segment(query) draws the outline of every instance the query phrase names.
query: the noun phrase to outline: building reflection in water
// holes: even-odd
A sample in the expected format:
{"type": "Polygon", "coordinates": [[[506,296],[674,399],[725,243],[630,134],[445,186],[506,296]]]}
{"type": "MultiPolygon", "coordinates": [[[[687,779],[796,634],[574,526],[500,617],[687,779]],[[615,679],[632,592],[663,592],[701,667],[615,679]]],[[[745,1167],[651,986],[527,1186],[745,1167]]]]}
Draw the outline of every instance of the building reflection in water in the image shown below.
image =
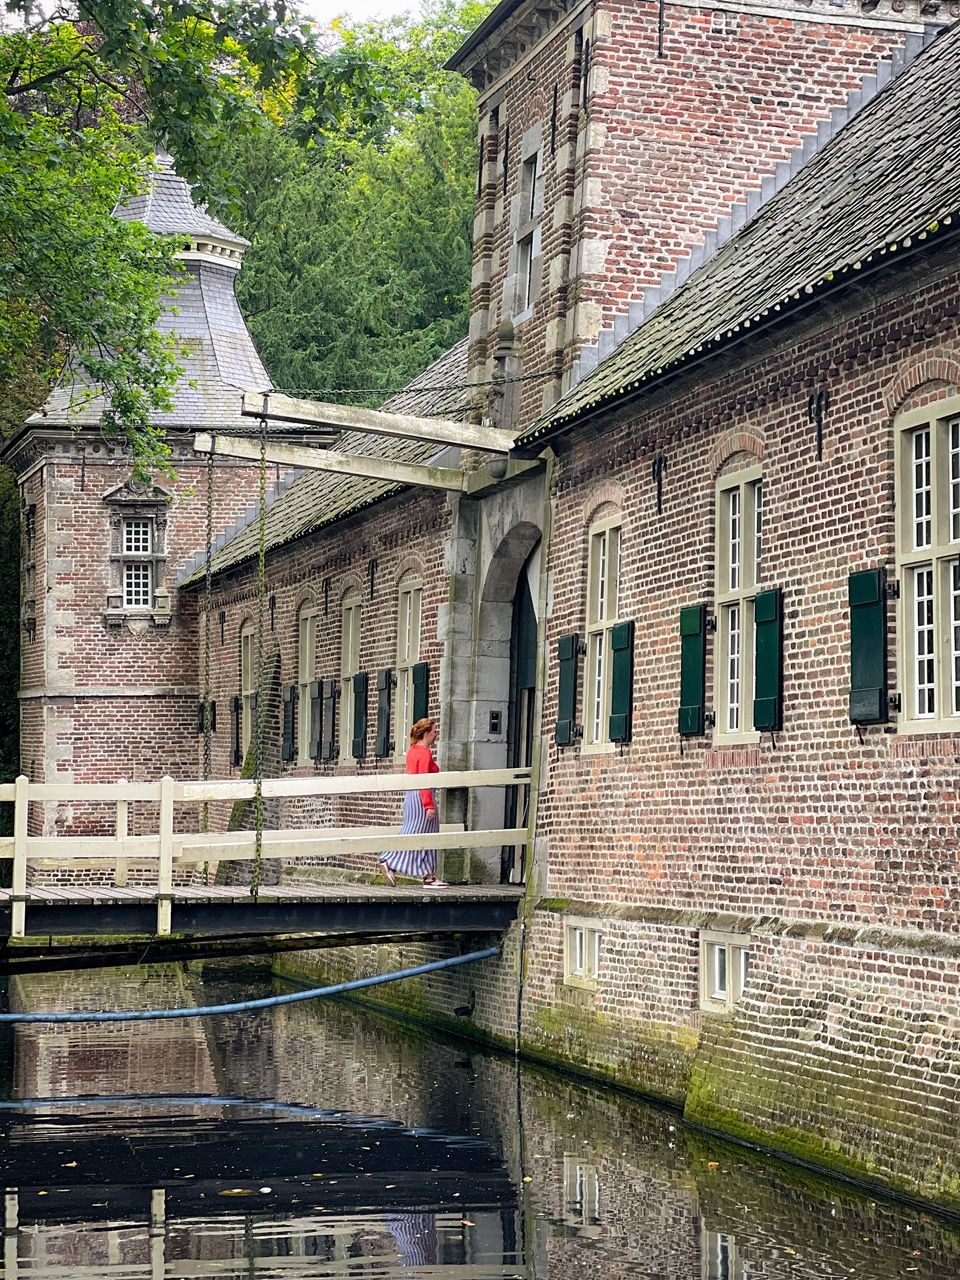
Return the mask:
{"type": "MultiPolygon", "coordinates": [[[[7,1102],[0,1114],[0,1175],[5,1183],[3,1280],[299,1280],[308,1276],[355,1280],[414,1275],[442,1280],[802,1280],[853,1275],[860,1280],[932,1280],[960,1274],[960,1233],[932,1217],[690,1135],[675,1114],[445,1039],[355,1006],[327,1003],[224,1018],[157,1023],[19,1027],[2,1045],[7,1102]]],[[[10,984],[13,1008],[143,1007],[215,1002],[263,992],[267,975],[223,967],[156,969],[23,978],[10,984]]]]}

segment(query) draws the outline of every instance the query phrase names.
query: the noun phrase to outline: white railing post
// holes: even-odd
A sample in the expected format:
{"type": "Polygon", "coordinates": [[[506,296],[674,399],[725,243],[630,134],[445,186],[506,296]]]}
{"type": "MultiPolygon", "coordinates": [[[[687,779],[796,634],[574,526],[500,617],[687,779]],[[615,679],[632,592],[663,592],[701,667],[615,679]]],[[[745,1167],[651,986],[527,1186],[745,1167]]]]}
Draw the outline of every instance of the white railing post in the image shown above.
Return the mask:
{"type": "Polygon", "coordinates": [[[174,779],[166,775],[161,779],[160,788],[159,833],[159,861],[157,907],[157,935],[167,935],[171,934],[172,914],[173,825],[174,815],[174,779]]]}
{"type": "MultiPolygon", "coordinates": [[[[116,803],[116,820],[115,833],[118,840],[125,839],[129,834],[128,811],[128,800],[119,798],[116,803]]],[[[126,886],[128,877],[128,864],[126,858],[118,856],[116,860],[114,880],[116,886],[121,887],[126,886]]],[[[117,781],[122,785],[126,784],[126,779],[122,778],[117,781]]]]}
{"type": "Polygon", "coordinates": [[[11,937],[22,939],[25,935],[25,918],[27,871],[27,847],[29,808],[29,780],[25,775],[19,775],[14,782],[15,800],[14,825],[14,856],[12,874],[12,900],[11,937]]]}

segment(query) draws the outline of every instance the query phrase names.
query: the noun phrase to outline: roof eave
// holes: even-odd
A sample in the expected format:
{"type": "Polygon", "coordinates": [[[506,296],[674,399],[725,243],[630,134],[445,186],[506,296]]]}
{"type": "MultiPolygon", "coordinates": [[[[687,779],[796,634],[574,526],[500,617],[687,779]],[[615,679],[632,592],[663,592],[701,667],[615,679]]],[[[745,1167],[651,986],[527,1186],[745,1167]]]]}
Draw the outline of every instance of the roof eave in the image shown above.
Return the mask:
{"type": "Polygon", "coordinates": [[[512,13],[522,6],[525,0],[500,0],[500,2],[481,24],[470,34],[464,42],[443,65],[443,70],[461,71],[472,55],[512,13]]]}

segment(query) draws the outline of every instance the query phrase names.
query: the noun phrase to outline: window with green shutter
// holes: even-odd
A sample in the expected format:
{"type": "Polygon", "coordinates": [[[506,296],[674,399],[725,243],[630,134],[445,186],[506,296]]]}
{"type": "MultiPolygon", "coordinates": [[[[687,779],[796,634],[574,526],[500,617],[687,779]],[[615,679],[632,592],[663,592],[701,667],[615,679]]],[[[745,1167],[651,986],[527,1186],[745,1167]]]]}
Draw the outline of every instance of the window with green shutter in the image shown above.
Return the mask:
{"type": "Polygon", "coordinates": [[[377,758],[383,758],[389,756],[395,747],[391,739],[391,706],[394,678],[391,668],[378,671],[377,680],[377,723],[375,753],[377,758]]]}
{"type": "Polygon", "coordinates": [[[612,659],[609,728],[609,741],[623,743],[631,740],[632,732],[634,651],[634,621],[617,622],[610,630],[610,640],[612,659]]]}
{"type": "Polygon", "coordinates": [[[352,678],[353,710],[353,721],[352,754],[355,759],[363,759],[366,755],[367,720],[368,716],[368,676],[366,672],[357,672],[352,678]]]}
{"type": "Polygon", "coordinates": [[[296,717],[297,695],[297,686],[286,686],[282,692],[282,742],[281,757],[283,762],[288,763],[295,759],[296,753],[295,721],[296,717]]]}
{"type": "Polygon", "coordinates": [[[231,701],[231,764],[239,767],[243,762],[242,739],[242,700],[240,696],[234,696],[231,701]]]}
{"type": "Polygon", "coordinates": [[[413,695],[413,705],[412,709],[413,723],[429,715],[429,663],[421,662],[414,665],[412,669],[413,695]]]}
{"type": "Polygon", "coordinates": [[[782,726],[783,641],[782,592],[779,587],[756,594],[754,605],[755,641],[755,675],[753,717],[754,729],[761,732],[778,731],[782,726]]]}
{"type": "Polygon", "coordinates": [[[875,724],[888,722],[887,639],[886,576],[883,567],[852,573],[848,580],[848,599],[850,615],[850,672],[849,719],[855,724],[875,724]]]}
{"type": "Polygon", "coordinates": [[[555,740],[558,746],[570,745],[576,735],[578,668],[580,649],[580,638],[576,633],[560,637],[557,647],[558,669],[558,708],[555,729],[555,740]]]}
{"type": "Polygon", "coordinates": [[[678,731],[681,736],[700,736],[705,730],[706,628],[707,609],[704,603],[683,608],[680,612],[680,704],[678,716],[678,731]]]}

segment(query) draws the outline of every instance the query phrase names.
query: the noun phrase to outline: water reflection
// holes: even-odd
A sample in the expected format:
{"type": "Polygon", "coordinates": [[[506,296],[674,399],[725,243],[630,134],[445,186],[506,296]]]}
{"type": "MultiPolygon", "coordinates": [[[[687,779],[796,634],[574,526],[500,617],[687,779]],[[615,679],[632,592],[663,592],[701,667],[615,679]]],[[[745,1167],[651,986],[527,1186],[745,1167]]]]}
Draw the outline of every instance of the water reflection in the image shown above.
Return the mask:
{"type": "MultiPolygon", "coordinates": [[[[490,1055],[349,1005],[325,1003],[215,1019],[151,1024],[17,1028],[1,1045],[0,1176],[6,1189],[3,1276],[12,1280],[157,1280],[424,1277],[469,1280],[607,1280],[833,1280],[940,1280],[960,1274],[960,1232],[940,1219],[865,1196],[685,1132],[674,1114],[490,1055]]],[[[215,1002],[263,992],[267,976],[225,968],[170,968],[23,978],[10,985],[13,1008],[135,1007],[215,1002]]]]}

